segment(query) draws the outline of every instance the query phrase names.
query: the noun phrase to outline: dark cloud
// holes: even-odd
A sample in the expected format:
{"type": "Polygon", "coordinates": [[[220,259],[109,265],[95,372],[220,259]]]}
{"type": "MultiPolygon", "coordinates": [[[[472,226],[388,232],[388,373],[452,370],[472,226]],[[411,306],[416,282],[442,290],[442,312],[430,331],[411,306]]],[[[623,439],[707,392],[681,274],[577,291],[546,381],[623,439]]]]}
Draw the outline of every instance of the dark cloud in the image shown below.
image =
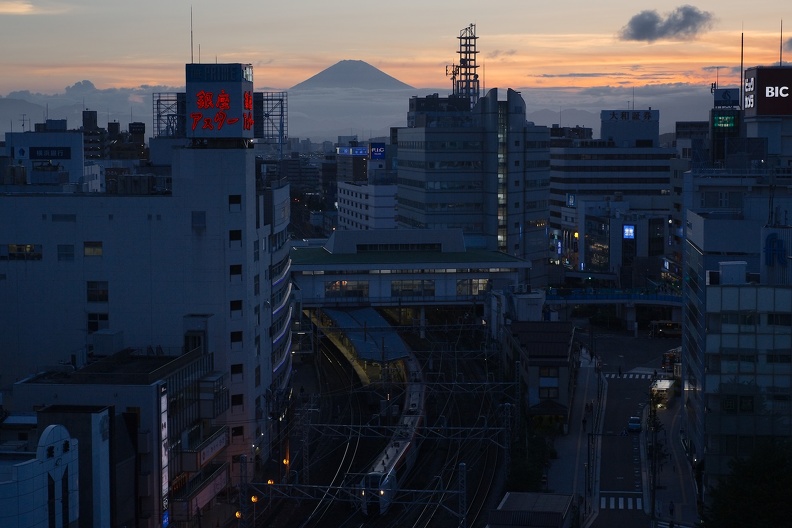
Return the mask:
{"type": "Polygon", "coordinates": [[[784,43],[783,48],[784,50],[788,51],[792,51],[792,38],[790,38],[784,43]]]}
{"type": "Polygon", "coordinates": [[[632,17],[628,23],[621,29],[619,36],[621,40],[654,42],[658,40],[674,38],[693,39],[699,34],[709,29],[712,25],[714,17],[710,12],[702,11],[693,6],[683,5],[670,12],[664,19],[656,10],[645,10],[632,17]]]}
{"type": "Polygon", "coordinates": [[[486,54],[488,59],[489,58],[493,59],[506,56],[512,56],[516,55],[516,50],[512,49],[507,50],[494,50],[486,54]]]}

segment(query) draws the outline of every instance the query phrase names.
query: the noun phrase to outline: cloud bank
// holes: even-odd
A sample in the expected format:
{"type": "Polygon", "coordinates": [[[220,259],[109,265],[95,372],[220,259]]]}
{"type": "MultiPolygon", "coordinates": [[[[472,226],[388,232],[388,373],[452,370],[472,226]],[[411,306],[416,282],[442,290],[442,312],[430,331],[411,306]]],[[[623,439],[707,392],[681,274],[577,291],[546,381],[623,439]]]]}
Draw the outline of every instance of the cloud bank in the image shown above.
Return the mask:
{"type": "Polygon", "coordinates": [[[670,12],[664,18],[655,10],[645,10],[632,17],[619,33],[619,39],[629,41],[645,41],[651,43],[659,40],[670,39],[678,39],[691,40],[711,28],[714,20],[713,14],[699,9],[690,5],[683,5],[670,12]]]}

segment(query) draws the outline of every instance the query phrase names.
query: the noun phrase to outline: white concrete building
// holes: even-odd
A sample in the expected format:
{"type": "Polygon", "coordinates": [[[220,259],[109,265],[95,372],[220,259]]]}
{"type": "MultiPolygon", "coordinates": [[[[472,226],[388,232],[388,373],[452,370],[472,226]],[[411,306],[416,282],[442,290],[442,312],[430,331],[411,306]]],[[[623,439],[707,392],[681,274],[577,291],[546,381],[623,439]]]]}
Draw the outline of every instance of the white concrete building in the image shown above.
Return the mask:
{"type": "Polygon", "coordinates": [[[81,526],[78,499],[78,443],[63,426],[49,425],[40,437],[35,453],[26,452],[0,453],[0,526],[7,528],[74,528],[81,526]]]}
{"type": "Polygon", "coordinates": [[[396,196],[397,186],[393,184],[371,184],[364,182],[338,182],[338,229],[347,230],[396,229],[396,196]]]}

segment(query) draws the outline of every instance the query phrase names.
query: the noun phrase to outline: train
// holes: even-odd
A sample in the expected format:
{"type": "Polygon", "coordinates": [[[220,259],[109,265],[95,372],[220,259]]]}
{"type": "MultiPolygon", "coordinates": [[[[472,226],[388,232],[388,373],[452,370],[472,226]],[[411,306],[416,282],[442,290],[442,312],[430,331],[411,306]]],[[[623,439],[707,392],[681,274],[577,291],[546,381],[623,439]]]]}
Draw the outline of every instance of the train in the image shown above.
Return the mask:
{"type": "Polygon", "coordinates": [[[363,514],[367,516],[381,515],[387,513],[401,484],[412,469],[418,456],[420,444],[419,430],[423,425],[425,413],[425,394],[426,388],[419,362],[411,353],[409,358],[404,360],[405,377],[406,381],[404,407],[393,436],[386,447],[378,456],[360,482],[360,507],[363,514]]]}

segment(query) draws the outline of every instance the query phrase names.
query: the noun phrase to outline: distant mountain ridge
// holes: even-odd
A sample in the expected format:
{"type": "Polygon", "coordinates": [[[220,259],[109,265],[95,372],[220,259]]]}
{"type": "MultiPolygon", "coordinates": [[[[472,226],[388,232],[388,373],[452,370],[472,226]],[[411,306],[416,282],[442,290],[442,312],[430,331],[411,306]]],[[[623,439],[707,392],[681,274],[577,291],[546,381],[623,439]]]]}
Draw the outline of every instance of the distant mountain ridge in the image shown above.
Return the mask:
{"type": "Polygon", "coordinates": [[[342,60],[300,83],[292,87],[290,91],[313,89],[354,88],[365,90],[388,89],[414,89],[413,87],[385,73],[362,60],[342,60]]]}

